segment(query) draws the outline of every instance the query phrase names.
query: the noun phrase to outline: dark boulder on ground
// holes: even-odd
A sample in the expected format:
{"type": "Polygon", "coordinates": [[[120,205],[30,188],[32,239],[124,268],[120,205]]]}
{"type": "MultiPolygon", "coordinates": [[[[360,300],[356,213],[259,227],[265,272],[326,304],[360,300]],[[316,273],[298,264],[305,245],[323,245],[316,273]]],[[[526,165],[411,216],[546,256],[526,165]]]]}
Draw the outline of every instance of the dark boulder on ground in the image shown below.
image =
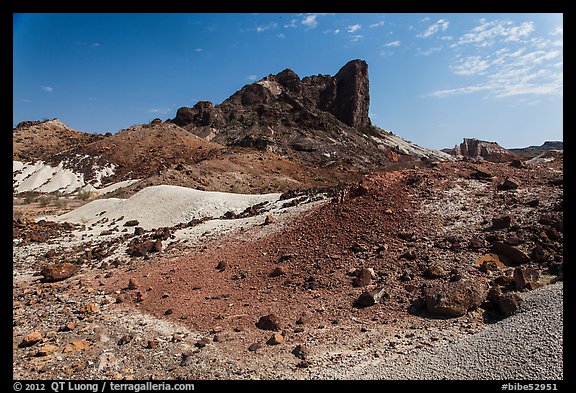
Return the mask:
{"type": "Polygon", "coordinates": [[[428,312],[435,316],[444,317],[456,317],[464,315],[469,311],[477,308],[485,301],[488,291],[488,286],[484,281],[477,279],[462,280],[446,283],[437,284],[424,290],[424,303],[428,312]]]}

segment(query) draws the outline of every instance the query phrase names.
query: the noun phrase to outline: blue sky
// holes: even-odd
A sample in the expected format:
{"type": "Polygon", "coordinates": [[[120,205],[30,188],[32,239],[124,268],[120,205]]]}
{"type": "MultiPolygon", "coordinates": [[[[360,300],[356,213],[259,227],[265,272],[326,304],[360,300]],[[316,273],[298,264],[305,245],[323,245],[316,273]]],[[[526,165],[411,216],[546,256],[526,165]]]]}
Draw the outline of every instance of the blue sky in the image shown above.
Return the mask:
{"type": "Polygon", "coordinates": [[[38,120],[56,117],[76,130],[96,133],[115,132],[135,124],[147,123],[155,117],[172,118],[180,106],[192,106],[201,99],[218,104],[246,84],[289,67],[301,77],[319,74],[334,74],[350,59],[364,59],[369,67],[371,101],[370,116],[374,124],[422,146],[439,149],[453,146],[466,137],[495,141],[508,148],[542,144],[546,140],[563,140],[563,14],[376,14],[337,13],[333,14],[88,14],[15,14],[13,28],[13,126],[24,120],[38,120]]]}

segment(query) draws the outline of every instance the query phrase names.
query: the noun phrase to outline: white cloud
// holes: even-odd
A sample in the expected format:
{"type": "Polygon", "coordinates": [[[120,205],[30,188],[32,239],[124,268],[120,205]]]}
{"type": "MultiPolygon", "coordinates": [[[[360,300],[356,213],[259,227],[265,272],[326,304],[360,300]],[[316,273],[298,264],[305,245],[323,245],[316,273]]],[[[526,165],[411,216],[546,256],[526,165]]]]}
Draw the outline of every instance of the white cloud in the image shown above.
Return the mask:
{"type": "Polygon", "coordinates": [[[380,52],[380,56],[385,57],[389,57],[393,55],[394,53],[393,51],[389,50],[383,50],[380,52]]]}
{"type": "Polygon", "coordinates": [[[273,22],[266,25],[257,26],[255,30],[259,33],[264,32],[271,29],[275,29],[277,27],[277,23],[273,22]]]}
{"type": "Polygon", "coordinates": [[[298,27],[296,18],[291,20],[286,25],[285,23],[284,28],[296,28],[298,27]]]}
{"type": "Polygon", "coordinates": [[[418,48],[416,54],[419,55],[424,56],[428,56],[440,51],[441,49],[442,51],[442,46],[438,47],[434,47],[426,49],[418,48]]]}
{"type": "Polygon", "coordinates": [[[309,28],[313,28],[317,27],[318,23],[317,19],[317,15],[307,15],[301,22],[301,23],[309,28]]]}
{"type": "Polygon", "coordinates": [[[285,39],[286,37],[286,35],[282,33],[280,33],[275,36],[280,39],[285,39]]]}
{"type": "Polygon", "coordinates": [[[357,42],[363,38],[363,35],[355,35],[351,37],[350,41],[353,42],[357,42]]]}
{"type": "Polygon", "coordinates": [[[508,20],[494,20],[480,19],[477,25],[461,36],[449,47],[455,49],[456,58],[448,68],[462,80],[460,86],[432,92],[428,96],[437,97],[481,93],[487,98],[499,99],[506,97],[515,97],[515,102],[520,105],[537,102],[543,96],[563,96],[563,44],[551,36],[562,34],[562,28],[556,28],[552,33],[538,36],[533,34],[536,30],[534,22],[528,21],[519,23],[508,20]]]}
{"type": "Polygon", "coordinates": [[[352,33],[353,33],[361,29],[362,27],[362,25],[360,24],[353,24],[355,25],[348,26],[347,32],[352,33]]]}
{"type": "Polygon", "coordinates": [[[465,59],[458,64],[454,65],[450,67],[456,75],[469,75],[480,74],[484,72],[489,66],[489,62],[485,60],[478,56],[473,56],[465,59]]]}
{"type": "Polygon", "coordinates": [[[453,36],[449,35],[444,36],[440,37],[441,40],[445,40],[449,41],[453,40],[453,36]]]}
{"type": "Polygon", "coordinates": [[[48,92],[52,92],[54,90],[53,87],[49,86],[42,86],[40,87],[43,91],[48,92]]]}
{"type": "Polygon", "coordinates": [[[559,26],[555,28],[550,34],[551,35],[555,36],[556,35],[563,35],[563,26],[559,26]]]}
{"type": "Polygon", "coordinates": [[[439,20],[428,27],[423,33],[419,35],[419,37],[426,38],[430,37],[437,33],[441,31],[445,31],[447,30],[449,26],[449,22],[443,19],[439,19],[439,20]]]}
{"type": "Polygon", "coordinates": [[[497,20],[489,22],[482,18],[479,25],[473,28],[470,32],[465,34],[459,38],[457,45],[472,44],[478,47],[489,47],[500,42],[521,42],[535,30],[533,21],[524,22],[519,25],[515,25],[513,21],[501,21],[497,20]]]}
{"type": "Polygon", "coordinates": [[[396,41],[388,42],[383,45],[386,47],[399,47],[401,43],[401,41],[397,41],[399,40],[396,41]]]}
{"type": "Polygon", "coordinates": [[[373,28],[380,27],[384,26],[384,21],[382,21],[372,24],[369,25],[369,28],[373,28]]]}
{"type": "Polygon", "coordinates": [[[95,42],[91,44],[91,47],[100,47],[101,45],[100,43],[96,42],[95,42]]]}
{"type": "Polygon", "coordinates": [[[245,78],[252,81],[254,81],[258,79],[257,75],[250,75],[245,78]]]}
{"type": "Polygon", "coordinates": [[[340,33],[341,30],[339,29],[335,29],[334,32],[334,34],[336,34],[340,33]]]}
{"type": "Polygon", "coordinates": [[[198,52],[202,52],[203,50],[203,48],[196,48],[195,51],[198,52]]]}
{"type": "Polygon", "coordinates": [[[19,101],[21,102],[28,103],[33,102],[29,99],[21,98],[19,101]]]}

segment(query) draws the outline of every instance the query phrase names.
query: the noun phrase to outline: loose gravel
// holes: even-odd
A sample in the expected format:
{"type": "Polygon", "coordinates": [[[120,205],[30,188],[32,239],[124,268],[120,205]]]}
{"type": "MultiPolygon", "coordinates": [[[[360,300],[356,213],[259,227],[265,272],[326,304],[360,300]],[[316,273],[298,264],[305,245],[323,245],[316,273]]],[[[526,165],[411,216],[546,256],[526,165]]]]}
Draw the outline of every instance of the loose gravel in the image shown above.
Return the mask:
{"type": "Polygon", "coordinates": [[[478,379],[487,380],[516,380],[533,379],[538,380],[563,379],[563,283],[557,283],[523,294],[524,301],[519,313],[492,325],[476,334],[462,338],[454,343],[426,349],[411,356],[398,358],[389,363],[370,364],[365,367],[356,367],[349,373],[340,376],[345,379],[407,379],[430,380],[437,379],[460,380],[478,379]]]}

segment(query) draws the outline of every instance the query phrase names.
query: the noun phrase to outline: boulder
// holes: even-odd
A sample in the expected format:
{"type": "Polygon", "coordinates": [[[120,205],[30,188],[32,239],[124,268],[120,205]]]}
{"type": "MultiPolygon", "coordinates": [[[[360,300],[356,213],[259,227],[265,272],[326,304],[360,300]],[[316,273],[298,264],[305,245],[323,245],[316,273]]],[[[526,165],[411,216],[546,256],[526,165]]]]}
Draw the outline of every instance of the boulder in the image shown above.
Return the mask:
{"type": "Polygon", "coordinates": [[[496,217],[492,219],[492,227],[496,229],[502,229],[509,228],[511,224],[512,220],[512,216],[507,215],[506,216],[496,217]]]}
{"type": "Polygon", "coordinates": [[[518,181],[510,177],[507,177],[504,181],[504,182],[498,185],[498,189],[503,190],[511,190],[516,189],[522,184],[518,181]]]}
{"type": "Polygon", "coordinates": [[[524,264],[530,262],[530,258],[527,254],[513,246],[507,244],[501,241],[495,241],[492,246],[494,252],[500,256],[503,256],[509,260],[513,264],[524,264]]]}
{"type": "Polygon", "coordinates": [[[269,277],[277,277],[283,275],[287,274],[286,273],[283,267],[279,266],[276,266],[269,275],[269,277]]]}
{"type": "Polygon", "coordinates": [[[368,291],[364,291],[356,300],[354,304],[356,308],[362,308],[372,306],[380,302],[382,297],[389,298],[389,294],[385,292],[384,288],[380,289],[376,289],[368,291]]]}
{"type": "Polygon", "coordinates": [[[362,268],[357,272],[356,277],[353,281],[353,283],[352,283],[354,287],[362,287],[366,286],[370,284],[372,280],[372,274],[370,270],[366,268],[362,268]]]}
{"type": "Polygon", "coordinates": [[[446,272],[439,263],[438,263],[433,262],[429,264],[424,273],[425,276],[429,278],[438,278],[446,276],[446,272]]]}
{"type": "Polygon", "coordinates": [[[256,324],[256,325],[259,329],[266,330],[273,330],[278,331],[281,329],[281,325],[280,320],[276,315],[272,314],[267,314],[269,315],[262,316],[256,324]]]}
{"type": "Polygon", "coordinates": [[[267,342],[268,345],[276,345],[280,344],[284,342],[284,338],[282,335],[282,334],[276,332],[271,336],[267,342]]]}
{"type": "Polygon", "coordinates": [[[19,344],[18,347],[22,348],[29,347],[41,341],[42,341],[42,336],[40,332],[39,331],[35,331],[25,336],[19,344]]]}
{"type": "Polygon", "coordinates": [[[129,220],[125,222],[123,226],[129,227],[132,226],[136,226],[140,223],[139,222],[138,220],[129,220]]]}
{"type": "Polygon", "coordinates": [[[539,273],[536,269],[524,267],[519,267],[514,270],[513,277],[515,285],[517,290],[529,289],[530,290],[534,289],[542,285],[542,284],[538,282],[539,277],[539,273]]]}
{"type": "Polygon", "coordinates": [[[498,297],[497,303],[500,310],[503,315],[507,317],[514,314],[517,310],[522,302],[522,298],[518,294],[514,293],[505,293],[498,297]]]}
{"type": "Polygon", "coordinates": [[[475,309],[481,305],[487,297],[488,289],[487,283],[479,279],[473,279],[466,280],[462,280],[446,283],[441,283],[424,289],[424,303],[428,312],[435,316],[444,317],[456,317],[464,315],[469,311],[475,309]]]}
{"type": "Polygon", "coordinates": [[[296,345],[291,352],[292,354],[300,359],[305,360],[308,355],[309,352],[306,346],[302,344],[298,344],[300,345],[296,345]]]}
{"type": "Polygon", "coordinates": [[[55,282],[64,280],[74,275],[80,270],[80,266],[78,265],[66,262],[53,265],[47,265],[42,268],[41,273],[45,282],[55,282]]]}

